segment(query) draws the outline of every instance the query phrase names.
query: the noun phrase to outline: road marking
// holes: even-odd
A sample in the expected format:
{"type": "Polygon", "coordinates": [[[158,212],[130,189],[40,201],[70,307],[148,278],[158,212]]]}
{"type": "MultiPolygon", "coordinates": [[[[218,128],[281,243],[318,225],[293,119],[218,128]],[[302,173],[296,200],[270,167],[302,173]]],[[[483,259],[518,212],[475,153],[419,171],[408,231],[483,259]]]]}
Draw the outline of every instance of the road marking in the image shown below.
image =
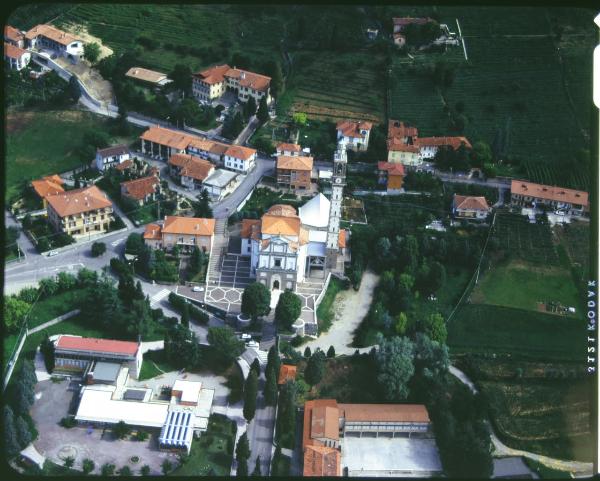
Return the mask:
{"type": "Polygon", "coordinates": [[[121,243],[124,239],[125,238],[120,238],[122,239],[117,239],[117,240],[111,243],[111,244],[113,247],[116,246],[121,243]]]}
{"type": "Polygon", "coordinates": [[[163,289],[157,293],[150,298],[150,303],[151,307],[155,305],[166,297],[171,293],[168,289],[163,289]]]}

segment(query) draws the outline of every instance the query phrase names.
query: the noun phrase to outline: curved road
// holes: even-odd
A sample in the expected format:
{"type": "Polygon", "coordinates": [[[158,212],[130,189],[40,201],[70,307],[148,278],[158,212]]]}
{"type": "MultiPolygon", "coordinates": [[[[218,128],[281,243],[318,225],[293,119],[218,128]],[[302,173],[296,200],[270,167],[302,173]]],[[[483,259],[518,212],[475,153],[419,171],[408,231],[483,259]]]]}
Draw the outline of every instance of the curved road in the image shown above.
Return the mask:
{"type": "MultiPolygon", "coordinates": [[[[592,476],[593,472],[593,463],[588,463],[576,461],[570,461],[558,459],[521,450],[511,448],[502,443],[498,438],[494,432],[492,426],[488,423],[490,430],[490,436],[495,449],[494,454],[498,456],[522,456],[531,459],[551,468],[558,470],[571,472],[577,477],[584,477],[592,476]]],[[[466,385],[474,393],[478,393],[474,384],[465,373],[452,365],[448,371],[466,385]]]]}

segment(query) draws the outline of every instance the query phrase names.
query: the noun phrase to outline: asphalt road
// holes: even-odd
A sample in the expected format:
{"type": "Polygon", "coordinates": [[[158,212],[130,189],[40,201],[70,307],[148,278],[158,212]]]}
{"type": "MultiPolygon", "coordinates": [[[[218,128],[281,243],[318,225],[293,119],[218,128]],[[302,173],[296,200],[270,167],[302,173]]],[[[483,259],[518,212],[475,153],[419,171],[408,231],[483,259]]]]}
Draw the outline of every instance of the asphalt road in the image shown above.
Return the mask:
{"type": "Polygon", "coordinates": [[[266,476],[269,472],[269,468],[271,461],[271,456],[275,423],[275,406],[266,406],[263,393],[265,382],[266,382],[264,374],[262,372],[259,380],[257,402],[257,407],[254,418],[249,424],[247,428],[247,434],[250,446],[251,455],[248,461],[248,468],[250,473],[254,470],[256,459],[260,455],[261,475],[266,476]]]}

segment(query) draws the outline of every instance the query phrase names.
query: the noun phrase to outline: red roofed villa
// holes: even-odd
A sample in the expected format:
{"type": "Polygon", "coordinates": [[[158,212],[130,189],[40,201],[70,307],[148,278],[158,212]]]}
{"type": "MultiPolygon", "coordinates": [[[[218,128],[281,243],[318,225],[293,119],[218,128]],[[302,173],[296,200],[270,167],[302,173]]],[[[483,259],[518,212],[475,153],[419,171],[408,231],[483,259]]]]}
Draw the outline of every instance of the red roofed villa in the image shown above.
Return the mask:
{"type": "Polygon", "coordinates": [[[350,149],[357,151],[366,151],[368,148],[370,132],[373,126],[372,122],[360,121],[344,120],[346,121],[341,121],[336,124],[337,136],[337,141],[339,142],[343,140],[350,149]]]}
{"type": "Polygon", "coordinates": [[[211,250],[215,227],[215,219],[172,216],[166,216],[162,224],[156,223],[147,225],[144,234],[144,242],[154,249],[161,248],[172,250],[176,244],[184,252],[190,252],[195,245],[204,252],[210,252],[211,250]]]}
{"type": "Polygon", "coordinates": [[[454,194],[453,201],[453,214],[458,218],[476,220],[485,220],[491,211],[491,209],[484,196],[466,196],[454,194]]]}

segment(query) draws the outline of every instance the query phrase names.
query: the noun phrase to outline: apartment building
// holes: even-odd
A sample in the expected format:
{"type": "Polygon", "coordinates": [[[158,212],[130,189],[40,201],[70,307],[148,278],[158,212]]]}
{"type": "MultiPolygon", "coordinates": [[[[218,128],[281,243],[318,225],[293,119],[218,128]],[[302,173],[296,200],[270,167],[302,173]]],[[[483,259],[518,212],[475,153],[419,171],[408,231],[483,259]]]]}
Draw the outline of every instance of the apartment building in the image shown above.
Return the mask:
{"type": "Polygon", "coordinates": [[[570,215],[581,216],[589,212],[589,201],[587,192],[555,186],[550,186],[519,180],[512,180],[511,185],[511,201],[513,205],[524,207],[537,207],[544,206],[548,208],[560,210],[570,215]]]}
{"type": "Polygon", "coordinates": [[[196,246],[205,252],[210,252],[214,236],[215,224],[215,219],[172,216],[166,216],[162,224],[155,223],[147,225],[144,235],[144,240],[146,244],[155,249],[160,248],[172,250],[177,244],[183,252],[189,252],[196,246]]]}
{"type": "Polygon", "coordinates": [[[130,159],[131,157],[129,149],[125,144],[121,144],[101,149],[97,149],[96,154],[95,163],[96,169],[102,172],[112,167],[120,164],[130,159]]]}
{"type": "Polygon", "coordinates": [[[247,102],[251,96],[253,97],[257,105],[264,96],[268,104],[271,102],[270,91],[270,77],[241,69],[233,68],[226,64],[214,66],[201,72],[193,74],[193,95],[200,101],[209,102],[221,97],[227,90],[234,91],[241,102],[247,102]]]}
{"type": "Polygon", "coordinates": [[[47,210],[48,220],[55,230],[76,238],[88,234],[106,232],[113,218],[113,206],[106,194],[94,185],[89,187],[67,191],[47,197],[47,210]]]}
{"type": "Polygon", "coordinates": [[[313,167],[313,158],[306,156],[293,156],[281,155],[277,157],[276,167],[277,177],[277,183],[282,186],[292,189],[305,190],[310,189],[311,183],[311,175],[313,167]]]}

